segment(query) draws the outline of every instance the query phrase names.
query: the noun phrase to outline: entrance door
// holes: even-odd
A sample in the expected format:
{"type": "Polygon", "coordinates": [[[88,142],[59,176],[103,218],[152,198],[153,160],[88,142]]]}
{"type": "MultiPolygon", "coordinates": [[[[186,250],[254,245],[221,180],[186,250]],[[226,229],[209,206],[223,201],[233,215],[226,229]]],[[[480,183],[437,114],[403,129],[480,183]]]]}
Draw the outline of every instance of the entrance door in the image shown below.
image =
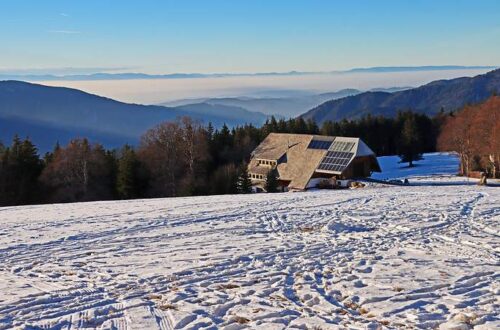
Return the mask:
{"type": "Polygon", "coordinates": [[[364,163],[362,162],[357,162],[353,164],[353,176],[356,177],[364,177],[366,176],[364,163]]]}

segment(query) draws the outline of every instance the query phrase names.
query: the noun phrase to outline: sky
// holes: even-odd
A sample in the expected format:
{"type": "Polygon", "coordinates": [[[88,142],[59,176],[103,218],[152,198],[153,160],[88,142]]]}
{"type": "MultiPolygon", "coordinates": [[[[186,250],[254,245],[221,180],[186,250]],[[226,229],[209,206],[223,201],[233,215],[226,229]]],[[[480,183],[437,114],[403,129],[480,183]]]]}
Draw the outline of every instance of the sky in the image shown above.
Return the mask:
{"type": "Polygon", "coordinates": [[[173,73],[182,72],[215,73],[309,71],[344,70],[359,67],[384,66],[455,65],[500,65],[500,0],[442,0],[382,1],[360,0],[344,1],[324,0],[253,1],[193,0],[172,1],[164,0],[87,0],[83,1],[33,0],[0,0],[0,72],[70,74],[78,73],[113,72],[173,73]]]}

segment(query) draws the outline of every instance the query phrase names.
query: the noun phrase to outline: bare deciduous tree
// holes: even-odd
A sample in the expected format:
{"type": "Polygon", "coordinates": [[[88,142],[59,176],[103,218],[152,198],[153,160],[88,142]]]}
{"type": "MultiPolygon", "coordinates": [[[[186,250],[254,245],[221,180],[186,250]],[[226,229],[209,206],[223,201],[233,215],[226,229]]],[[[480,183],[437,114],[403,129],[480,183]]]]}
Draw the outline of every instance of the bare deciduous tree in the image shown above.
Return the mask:
{"type": "Polygon", "coordinates": [[[106,199],[113,197],[109,180],[110,172],[104,148],[100,145],[90,145],[86,139],[77,139],[72,141],[64,148],[60,148],[55,152],[51,161],[44,170],[41,176],[41,181],[53,191],[53,199],[60,201],[74,201],[83,200],[106,199]]]}
{"type": "Polygon", "coordinates": [[[207,138],[201,126],[197,123],[188,118],[183,118],[175,122],[165,122],[146,132],[141,139],[141,146],[139,152],[140,158],[143,160],[150,172],[151,178],[151,194],[157,196],[176,196],[190,194],[196,180],[203,180],[200,173],[205,167],[201,165],[208,157],[208,145],[207,138]]]}
{"type": "Polygon", "coordinates": [[[460,173],[463,175],[469,175],[471,171],[476,170],[488,171],[494,177],[498,176],[498,167],[500,163],[500,139],[499,135],[500,123],[500,96],[493,96],[481,104],[473,106],[467,106],[455,115],[449,117],[444,124],[438,140],[438,149],[442,151],[455,151],[459,154],[460,160],[460,173]],[[477,158],[478,164],[474,163],[477,158]]]}

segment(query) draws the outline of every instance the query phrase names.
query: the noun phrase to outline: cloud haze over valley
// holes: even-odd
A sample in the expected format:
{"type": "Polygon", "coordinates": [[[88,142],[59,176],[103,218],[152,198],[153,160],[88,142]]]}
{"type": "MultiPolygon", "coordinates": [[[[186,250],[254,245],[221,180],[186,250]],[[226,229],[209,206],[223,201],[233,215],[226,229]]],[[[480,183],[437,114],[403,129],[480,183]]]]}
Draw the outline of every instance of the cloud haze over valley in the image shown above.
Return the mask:
{"type": "Polygon", "coordinates": [[[280,91],[284,91],[287,96],[300,95],[301,92],[314,93],[330,92],[348,88],[367,90],[374,88],[385,88],[407,86],[415,87],[435,80],[477,75],[489,71],[490,69],[433,70],[423,71],[383,72],[355,72],[284,75],[232,76],[173,79],[148,79],[76,81],[43,81],[38,83],[51,86],[58,86],[74,88],[126,102],[146,104],[156,104],[180,99],[214,97],[257,96],[265,94],[266,96],[281,95],[280,91]]]}

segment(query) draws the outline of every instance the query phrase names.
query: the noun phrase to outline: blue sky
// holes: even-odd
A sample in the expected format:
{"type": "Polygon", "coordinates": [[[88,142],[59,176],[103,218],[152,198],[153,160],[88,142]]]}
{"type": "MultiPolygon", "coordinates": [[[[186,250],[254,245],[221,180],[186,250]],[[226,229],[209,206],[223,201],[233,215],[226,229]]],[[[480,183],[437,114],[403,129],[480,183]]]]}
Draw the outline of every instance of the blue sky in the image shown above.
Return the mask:
{"type": "Polygon", "coordinates": [[[76,1],[0,0],[0,71],[13,71],[67,73],[103,71],[161,73],[184,72],[258,72],[298,70],[303,71],[343,70],[355,67],[419,65],[500,65],[500,0],[382,1],[355,0],[349,1],[278,1],[237,1],[200,0],[164,1],[94,0],[76,1]]]}

